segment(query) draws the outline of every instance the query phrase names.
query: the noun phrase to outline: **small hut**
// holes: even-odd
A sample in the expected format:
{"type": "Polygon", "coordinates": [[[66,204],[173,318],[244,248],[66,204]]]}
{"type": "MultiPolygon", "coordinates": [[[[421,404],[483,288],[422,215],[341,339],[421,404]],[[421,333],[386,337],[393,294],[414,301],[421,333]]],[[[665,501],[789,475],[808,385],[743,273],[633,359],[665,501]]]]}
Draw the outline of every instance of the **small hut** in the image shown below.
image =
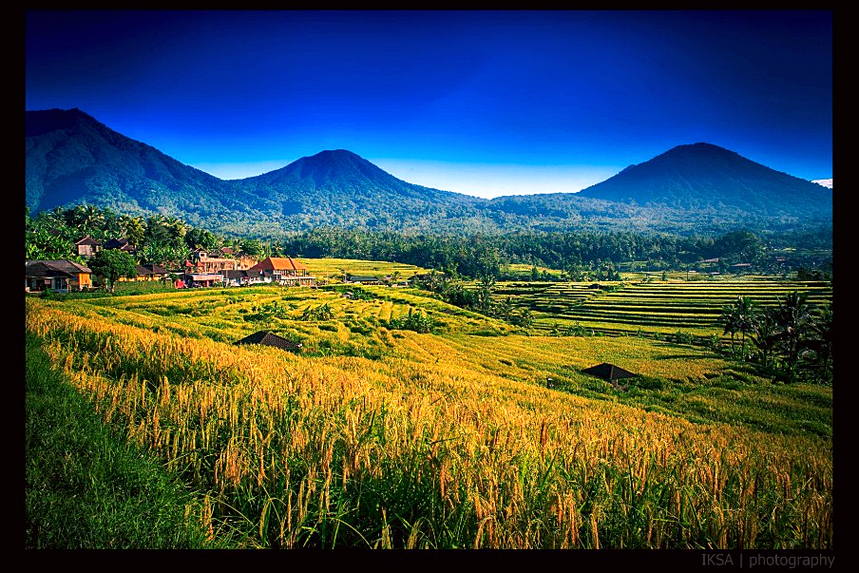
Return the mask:
{"type": "Polygon", "coordinates": [[[588,374],[613,382],[619,379],[635,377],[637,375],[610,363],[602,363],[595,366],[582,370],[582,372],[588,374]]]}
{"type": "Polygon", "coordinates": [[[269,331],[258,331],[234,343],[235,345],[256,344],[271,346],[285,350],[294,351],[300,351],[302,344],[293,342],[269,331]]]}

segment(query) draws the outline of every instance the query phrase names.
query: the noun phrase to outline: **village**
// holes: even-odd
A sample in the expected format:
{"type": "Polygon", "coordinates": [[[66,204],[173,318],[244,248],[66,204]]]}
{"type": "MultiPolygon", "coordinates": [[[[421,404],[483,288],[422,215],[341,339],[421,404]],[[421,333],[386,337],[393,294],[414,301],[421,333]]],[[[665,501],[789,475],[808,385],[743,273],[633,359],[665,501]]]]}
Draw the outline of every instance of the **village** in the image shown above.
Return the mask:
{"type": "MultiPolygon", "coordinates": [[[[311,275],[306,265],[289,256],[257,258],[228,247],[207,250],[200,248],[192,250],[180,268],[166,268],[164,264],[140,261],[136,266],[137,273],[135,277],[121,277],[117,281],[157,281],[170,282],[175,289],[221,287],[236,287],[267,284],[314,287],[328,280],[311,275]]],[[[92,270],[85,265],[68,259],[50,260],[26,260],[25,265],[25,293],[52,291],[62,293],[97,289],[101,286],[92,270]]],[[[102,244],[88,235],[75,242],[76,254],[87,260],[102,250],[116,249],[135,256],[138,250],[126,238],[110,239],[102,244]]],[[[342,282],[358,284],[392,284],[396,286],[405,286],[391,277],[385,277],[344,274],[341,278],[342,282]]]]}

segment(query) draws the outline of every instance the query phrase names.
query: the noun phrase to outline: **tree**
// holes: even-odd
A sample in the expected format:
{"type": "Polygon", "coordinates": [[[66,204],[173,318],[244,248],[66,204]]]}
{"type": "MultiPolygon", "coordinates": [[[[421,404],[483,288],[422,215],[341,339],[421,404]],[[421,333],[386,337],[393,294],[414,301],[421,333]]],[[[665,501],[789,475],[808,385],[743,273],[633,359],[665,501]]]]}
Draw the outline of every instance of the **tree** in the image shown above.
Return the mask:
{"type": "Polygon", "coordinates": [[[216,248],[219,243],[217,236],[213,233],[205,229],[199,228],[194,228],[185,233],[184,241],[188,248],[192,249],[200,248],[208,250],[216,248]]]}
{"type": "Polygon", "coordinates": [[[491,302],[491,290],[495,283],[495,278],[490,275],[483,275],[478,282],[478,289],[476,294],[477,298],[476,305],[481,312],[486,313],[489,311],[491,302]]]}
{"type": "Polygon", "coordinates": [[[819,369],[823,379],[827,379],[831,380],[833,364],[832,344],[833,340],[833,333],[832,329],[833,319],[833,315],[831,306],[827,306],[819,310],[815,316],[810,328],[810,334],[811,338],[808,343],[809,348],[815,352],[815,364],[819,369]]]}
{"type": "Polygon", "coordinates": [[[132,278],[137,276],[136,262],[132,256],[125,252],[116,249],[100,250],[88,263],[92,271],[98,276],[104,278],[111,292],[113,292],[116,280],[121,277],[132,278]]]}
{"type": "Polygon", "coordinates": [[[752,332],[757,316],[758,311],[757,304],[750,298],[742,296],[738,296],[737,300],[734,304],[734,309],[736,320],[736,325],[737,331],[741,333],[742,337],[742,344],[744,347],[746,335],[752,332]]]}
{"type": "Polygon", "coordinates": [[[812,324],[814,318],[811,308],[807,302],[807,293],[801,293],[795,291],[788,294],[778,307],[774,311],[773,316],[777,325],[781,332],[782,343],[784,347],[786,364],[788,369],[788,380],[795,381],[800,354],[803,349],[808,327],[812,324]]]}
{"type": "Polygon", "coordinates": [[[146,224],[142,218],[126,215],[120,215],[118,219],[118,224],[121,231],[121,235],[128,239],[131,244],[136,245],[143,245],[146,229],[146,224]]]}
{"type": "Polygon", "coordinates": [[[720,321],[724,329],[722,334],[730,334],[731,338],[731,349],[733,352],[734,346],[735,335],[738,331],[739,325],[739,321],[735,305],[724,305],[720,319],[720,321]]]}

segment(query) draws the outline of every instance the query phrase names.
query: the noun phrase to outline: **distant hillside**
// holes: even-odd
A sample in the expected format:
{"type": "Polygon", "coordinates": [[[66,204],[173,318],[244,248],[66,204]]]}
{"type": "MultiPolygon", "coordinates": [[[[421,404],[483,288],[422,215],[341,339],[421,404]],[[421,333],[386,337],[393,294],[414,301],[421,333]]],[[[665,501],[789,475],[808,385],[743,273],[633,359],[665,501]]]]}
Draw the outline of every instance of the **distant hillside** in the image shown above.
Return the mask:
{"type": "Polygon", "coordinates": [[[433,219],[441,220],[474,216],[485,200],[461,194],[424,187],[400,180],[349,150],[326,150],[312,156],[302,158],[280,169],[257,176],[231,182],[235,188],[243,190],[257,199],[257,204],[273,217],[287,217],[298,216],[318,224],[331,224],[351,226],[357,223],[370,227],[398,227],[423,220],[430,225],[433,219]]]}
{"type": "Polygon", "coordinates": [[[249,197],[244,197],[221,180],[195,168],[183,164],[152,147],[119,134],[78,109],[26,112],[26,203],[34,213],[60,206],[84,203],[113,208],[123,212],[142,214],[158,212],[184,216],[190,221],[198,223],[218,214],[228,212],[246,216],[254,213],[249,197]]]}
{"type": "Polygon", "coordinates": [[[736,153],[708,143],[678,146],[646,162],[628,167],[609,179],[581,191],[580,196],[646,206],[662,206],[701,212],[718,212],[723,209],[736,210],[758,216],[777,217],[820,218],[831,217],[831,193],[817,184],[774,170],[745,158],[736,153]]]}
{"type": "Polygon", "coordinates": [[[714,145],[704,144],[680,146],[576,194],[531,195],[485,199],[425,187],[400,180],[348,150],[329,150],[300,159],[276,171],[240,180],[225,181],[183,164],[150,146],[117,133],[80,110],[26,111],[26,202],[33,214],[56,207],[89,204],[139,216],[157,213],[179,217],[195,225],[234,235],[272,237],[293,230],[305,230],[325,226],[438,233],[582,230],[623,230],[678,233],[717,233],[740,227],[785,230],[828,221],[831,217],[831,192],[816,184],[774,171],[714,145]]]}

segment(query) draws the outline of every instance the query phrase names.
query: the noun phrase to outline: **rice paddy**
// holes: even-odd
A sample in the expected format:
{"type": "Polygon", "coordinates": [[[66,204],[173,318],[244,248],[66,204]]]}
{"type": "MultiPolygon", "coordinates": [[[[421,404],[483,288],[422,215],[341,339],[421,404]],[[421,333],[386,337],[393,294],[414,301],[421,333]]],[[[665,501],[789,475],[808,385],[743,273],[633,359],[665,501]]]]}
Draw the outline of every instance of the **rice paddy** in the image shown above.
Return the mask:
{"type": "MultiPolygon", "coordinates": [[[[43,339],[46,352],[112,428],[157,457],[200,495],[199,506],[185,518],[203,527],[211,539],[229,539],[235,547],[508,548],[831,548],[832,540],[831,388],[776,384],[702,349],[633,337],[546,336],[443,303],[422,291],[379,286],[319,289],[263,286],[58,301],[27,298],[27,330],[43,339]],[[300,354],[262,346],[234,346],[232,342],[263,328],[304,343],[300,354]],[[582,373],[582,368],[607,361],[642,375],[626,388],[582,373]],[[428,317],[434,326],[423,333],[396,327],[410,313],[428,317]]],[[[566,320],[639,328],[606,319],[655,317],[646,327],[674,327],[658,315],[678,308],[703,319],[752,284],[724,283],[721,290],[700,285],[629,285],[612,292],[595,292],[583,283],[502,284],[518,302],[533,307],[543,323],[555,314],[566,320]]],[[[796,285],[762,283],[753,292],[765,304],[796,285]]],[[[820,301],[828,300],[827,287],[804,285],[820,301]]]]}
{"type": "Polygon", "coordinates": [[[642,332],[671,333],[679,331],[702,336],[723,333],[718,320],[724,306],[733,302],[739,296],[749,297],[763,307],[776,305],[779,299],[793,291],[808,293],[810,304],[823,305],[831,301],[832,292],[830,283],[748,278],[726,280],[645,282],[631,283],[603,281],[582,283],[558,282],[535,283],[521,282],[499,283],[492,293],[498,297],[510,297],[515,305],[533,310],[538,328],[546,330],[578,324],[588,329],[609,334],[642,332]],[[602,288],[591,288],[598,284],[602,288]]]}

